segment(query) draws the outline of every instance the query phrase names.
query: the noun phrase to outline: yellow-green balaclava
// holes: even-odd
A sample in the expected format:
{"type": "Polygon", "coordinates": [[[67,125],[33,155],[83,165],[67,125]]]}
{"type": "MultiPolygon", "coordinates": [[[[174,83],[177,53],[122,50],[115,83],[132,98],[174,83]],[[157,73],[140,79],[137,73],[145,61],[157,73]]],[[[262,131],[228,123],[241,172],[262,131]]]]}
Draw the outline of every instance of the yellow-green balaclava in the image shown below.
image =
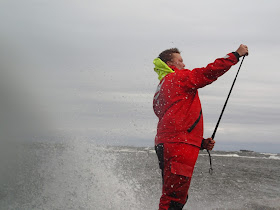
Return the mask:
{"type": "Polygon", "coordinates": [[[159,58],[155,58],[153,62],[155,66],[154,70],[158,75],[158,79],[161,81],[166,75],[170,73],[174,73],[176,71],[174,71],[164,62],[159,58]]]}

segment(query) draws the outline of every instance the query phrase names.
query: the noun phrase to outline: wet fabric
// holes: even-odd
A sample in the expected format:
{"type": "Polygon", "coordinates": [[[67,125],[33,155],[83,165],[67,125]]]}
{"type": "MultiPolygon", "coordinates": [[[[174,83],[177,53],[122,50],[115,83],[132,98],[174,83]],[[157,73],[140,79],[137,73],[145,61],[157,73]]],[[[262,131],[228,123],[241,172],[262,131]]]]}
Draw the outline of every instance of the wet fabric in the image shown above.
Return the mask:
{"type": "Polygon", "coordinates": [[[160,199],[159,210],[173,209],[176,210],[182,209],[187,201],[188,195],[188,191],[191,181],[191,179],[196,161],[199,153],[199,148],[195,146],[183,143],[166,143],[154,146],[158,157],[159,162],[159,166],[162,171],[163,183],[162,191],[162,195],[160,199]]]}
{"type": "Polygon", "coordinates": [[[155,145],[162,143],[173,142],[180,142],[194,145],[200,147],[203,136],[203,115],[200,101],[198,93],[198,89],[210,84],[230,69],[230,67],[239,61],[233,53],[230,53],[223,58],[216,59],[215,61],[202,68],[196,68],[192,70],[185,69],[180,70],[173,66],[164,65],[157,60],[154,63],[160,77],[160,82],[154,95],[153,106],[154,112],[159,120],[157,128],[157,134],[155,138],[155,145]],[[174,70],[173,73],[170,68],[174,70]]]}

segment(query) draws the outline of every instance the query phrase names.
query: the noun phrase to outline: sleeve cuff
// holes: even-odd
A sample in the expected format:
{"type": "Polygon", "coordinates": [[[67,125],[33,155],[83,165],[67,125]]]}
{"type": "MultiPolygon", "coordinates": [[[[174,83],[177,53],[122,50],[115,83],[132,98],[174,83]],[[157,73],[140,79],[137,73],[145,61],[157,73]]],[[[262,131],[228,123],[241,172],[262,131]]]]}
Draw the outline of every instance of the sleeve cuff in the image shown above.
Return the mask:
{"type": "Polygon", "coordinates": [[[231,52],[234,54],[238,61],[239,61],[240,55],[236,52],[231,52]]]}

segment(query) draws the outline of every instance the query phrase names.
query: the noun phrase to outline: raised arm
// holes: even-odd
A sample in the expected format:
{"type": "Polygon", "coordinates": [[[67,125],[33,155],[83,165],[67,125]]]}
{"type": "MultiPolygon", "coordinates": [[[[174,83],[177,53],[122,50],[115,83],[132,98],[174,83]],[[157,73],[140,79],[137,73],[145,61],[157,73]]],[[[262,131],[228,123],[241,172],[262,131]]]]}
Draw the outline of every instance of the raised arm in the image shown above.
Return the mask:
{"type": "Polygon", "coordinates": [[[246,45],[240,45],[238,49],[234,52],[227,54],[225,57],[216,59],[213,63],[208,64],[206,67],[200,68],[196,68],[186,73],[186,77],[180,77],[182,78],[182,82],[189,88],[194,88],[196,89],[201,88],[209,84],[210,84],[216,80],[226,72],[234,65],[239,61],[239,57],[241,56],[248,55],[248,49],[246,45]]]}

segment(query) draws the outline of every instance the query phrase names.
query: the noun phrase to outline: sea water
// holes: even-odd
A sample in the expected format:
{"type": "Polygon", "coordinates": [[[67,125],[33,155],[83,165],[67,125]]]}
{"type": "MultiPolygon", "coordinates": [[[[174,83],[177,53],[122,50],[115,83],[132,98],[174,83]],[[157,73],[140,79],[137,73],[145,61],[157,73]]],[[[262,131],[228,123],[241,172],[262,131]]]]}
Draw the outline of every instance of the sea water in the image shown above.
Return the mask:
{"type": "MultiPolygon", "coordinates": [[[[115,210],[157,210],[161,192],[161,173],[158,167],[157,158],[153,148],[135,147],[113,147],[97,146],[91,142],[80,140],[59,142],[27,142],[19,144],[6,154],[5,161],[1,161],[0,188],[0,209],[70,209],[115,210]]],[[[280,209],[280,154],[257,153],[249,151],[226,152],[222,151],[213,151],[212,158],[214,171],[211,176],[208,172],[209,166],[208,153],[201,152],[197,162],[189,192],[189,199],[184,209],[280,209]]]]}

